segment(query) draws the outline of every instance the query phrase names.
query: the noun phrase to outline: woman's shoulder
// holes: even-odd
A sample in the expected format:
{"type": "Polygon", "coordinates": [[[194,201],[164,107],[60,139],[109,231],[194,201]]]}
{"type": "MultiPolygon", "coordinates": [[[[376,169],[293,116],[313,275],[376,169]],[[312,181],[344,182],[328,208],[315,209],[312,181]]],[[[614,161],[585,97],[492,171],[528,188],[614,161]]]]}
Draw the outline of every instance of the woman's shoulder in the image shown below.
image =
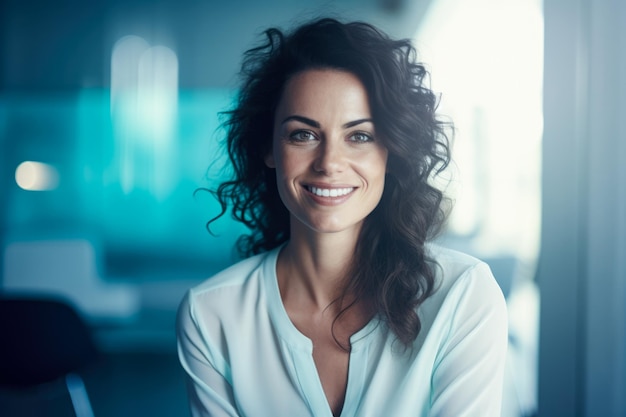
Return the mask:
{"type": "Polygon", "coordinates": [[[436,280],[436,289],[429,301],[436,306],[436,311],[446,299],[455,298],[455,302],[459,302],[461,298],[480,298],[481,302],[488,303],[490,299],[496,305],[504,305],[504,298],[501,290],[487,263],[471,255],[434,244],[429,244],[427,249],[430,259],[435,262],[436,280]]]}
{"type": "Polygon", "coordinates": [[[223,270],[208,278],[190,289],[189,293],[192,297],[214,292],[228,288],[234,289],[243,287],[250,284],[257,280],[272,267],[271,263],[276,257],[279,247],[270,251],[255,255],[239,261],[223,270]]]}
{"type": "Polygon", "coordinates": [[[480,259],[466,253],[433,243],[428,243],[426,246],[426,252],[429,257],[443,267],[452,268],[462,270],[473,267],[478,264],[483,263],[480,259]]]}
{"type": "Polygon", "coordinates": [[[204,327],[215,329],[219,327],[219,323],[235,320],[242,315],[251,314],[255,301],[264,294],[267,274],[271,274],[275,269],[275,261],[279,248],[244,259],[221,271],[188,290],[179,305],[178,314],[181,328],[186,328],[195,323],[203,323],[204,327]]]}
{"type": "Polygon", "coordinates": [[[462,252],[432,243],[426,246],[426,252],[429,258],[434,262],[437,276],[441,284],[445,286],[450,286],[460,279],[467,276],[472,276],[481,277],[488,281],[495,281],[488,265],[484,261],[466,253],[462,252]]]}

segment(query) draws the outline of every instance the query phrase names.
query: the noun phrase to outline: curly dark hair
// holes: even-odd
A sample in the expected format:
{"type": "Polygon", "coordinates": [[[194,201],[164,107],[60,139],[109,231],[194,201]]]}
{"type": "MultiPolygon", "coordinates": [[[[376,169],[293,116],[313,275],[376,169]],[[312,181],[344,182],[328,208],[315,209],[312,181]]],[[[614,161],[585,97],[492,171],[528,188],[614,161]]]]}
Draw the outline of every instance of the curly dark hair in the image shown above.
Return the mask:
{"type": "MultiPolygon", "coordinates": [[[[400,341],[408,348],[422,329],[416,308],[435,290],[435,262],[427,257],[425,242],[439,231],[446,217],[443,192],[432,185],[432,179],[448,165],[450,159],[448,130],[452,127],[436,115],[438,98],[427,85],[428,73],[424,66],[416,61],[416,52],[409,40],[394,40],[370,24],[359,22],[344,23],[334,19],[324,18],[307,23],[286,34],[274,27],[265,31],[265,42],[245,53],[241,74],[243,82],[234,108],[226,113],[227,150],[234,169],[233,179],[222,183],[214,193],[222,208],[221,213],[208,224],[225,214],[230,206],[234,217],[250,229],[252,233],[240,237],[238,247],[241,254],[248,256],[275,248],[290,238],[289,213],[279,197],[274,170],[266,166],[264,158],[271,150],[274,114],[286,83],[295,74],[308,69],[336,69],[349,72],[357,76],[366,88],[376,132],[388,151],[387,171],[383,195],[379,204],[365,220],[361,231],[344,294],[351,294],[354,299],[367,301],[373,312],[383,318],[400,341]]],[[[342,308],[337,318],[350,308],[351,304],[342,308]]]]}

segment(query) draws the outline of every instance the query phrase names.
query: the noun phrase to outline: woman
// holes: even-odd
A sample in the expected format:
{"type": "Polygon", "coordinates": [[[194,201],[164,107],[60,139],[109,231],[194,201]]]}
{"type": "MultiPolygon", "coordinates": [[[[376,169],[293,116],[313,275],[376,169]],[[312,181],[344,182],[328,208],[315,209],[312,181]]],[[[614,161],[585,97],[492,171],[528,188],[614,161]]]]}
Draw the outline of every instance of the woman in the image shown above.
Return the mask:
{"type": "Polygon", "coordinates": [[[250,228],[251,234],[240,239],[240,250],[249,257],[190,290],[180,306],[178,324],[179,356],[188,377],[191,409],[194,416],[455,416],[499,416],[507,333],[505,301],[488,267],[474,258],[427,243],[444,220],[443,193],[431,185],[433,177],[449,164],[449,152],[446,127],[435,115],[436,97],[424,84],[425,72],[408,40],[395,41],[368,24],[322,19],[303,25],[287,35],[273,28],[265,32],[266,43],[247,52],[243,66],[243,82],[238,100],[226,123],[228,149],[235,176],[216,191],[224,213],[230,204],[234,216],[250,228]]]}

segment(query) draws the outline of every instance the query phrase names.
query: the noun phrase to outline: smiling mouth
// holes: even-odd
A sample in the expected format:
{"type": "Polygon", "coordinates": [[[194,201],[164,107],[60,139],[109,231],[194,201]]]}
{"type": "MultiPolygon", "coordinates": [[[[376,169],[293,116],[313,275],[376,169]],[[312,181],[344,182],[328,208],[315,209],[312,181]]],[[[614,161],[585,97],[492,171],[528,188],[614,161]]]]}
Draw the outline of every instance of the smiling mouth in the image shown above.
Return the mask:
{"type": "Polygon", "coordinates": [[[320,197],[339,197],[347,195],[354,191],[355,187],[333,188],[322,188],[311,186],[305,186],[306,189],[313,194],[320,197]]]}

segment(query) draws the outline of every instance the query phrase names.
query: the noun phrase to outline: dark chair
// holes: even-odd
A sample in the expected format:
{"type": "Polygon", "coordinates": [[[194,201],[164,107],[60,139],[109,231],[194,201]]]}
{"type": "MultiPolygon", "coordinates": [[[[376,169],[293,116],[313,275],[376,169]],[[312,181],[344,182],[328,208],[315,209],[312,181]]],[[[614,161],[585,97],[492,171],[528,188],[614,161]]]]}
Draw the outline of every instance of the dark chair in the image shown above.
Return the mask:
{"type": "MultiPolygon", "coordinates": [[[[15,396],[22,396],[26,392],[42,395],[46,388],[62,382],[67,389],[74,412],[77,417],[93,417],[93,411],[82,379],[77,372],[94,362],[98,354],[90,330],[74,309],[61,299],[40,299],[0,295],[0,386],[15,396]]],[[[46,410],[47,415],[56,415],[46,410]]]]}

